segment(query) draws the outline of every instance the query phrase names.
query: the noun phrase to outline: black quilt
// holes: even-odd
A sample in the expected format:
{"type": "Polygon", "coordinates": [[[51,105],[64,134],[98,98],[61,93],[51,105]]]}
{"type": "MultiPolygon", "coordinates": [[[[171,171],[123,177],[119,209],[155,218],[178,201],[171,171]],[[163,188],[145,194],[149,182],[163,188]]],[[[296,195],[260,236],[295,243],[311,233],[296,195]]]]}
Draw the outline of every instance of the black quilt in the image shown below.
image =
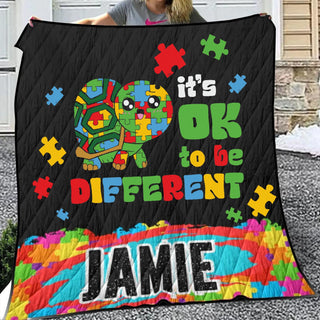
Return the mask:
{"type": "Polygon", "coordinates": [[[19,202],[19,229],[13,290],[7,319],[14,320],[123,307],[158,304],[163,302],[180,303],[226,300],[242,297],[253,299],[302,296],[314,294],[298,266],[290,245],[281,205],[275,153],[273,113],[275,56],[275,29],[268,17],[253,16],[231,21],[199,24],[144,27],[112,27],[75,25],[34,21],[34,28],[26,27],[17,44],[23,52],[15,102],[17,167],[19,202]]]}

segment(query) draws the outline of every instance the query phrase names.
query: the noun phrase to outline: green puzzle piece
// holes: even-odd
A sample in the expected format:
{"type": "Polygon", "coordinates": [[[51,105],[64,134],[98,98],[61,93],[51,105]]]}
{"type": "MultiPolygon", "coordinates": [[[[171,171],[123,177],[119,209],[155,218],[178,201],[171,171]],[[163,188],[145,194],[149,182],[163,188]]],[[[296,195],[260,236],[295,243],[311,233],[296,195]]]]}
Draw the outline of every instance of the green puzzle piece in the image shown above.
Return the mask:
{"type": "Polygon", "coordinates": [[[219,43],[217,43],[214,41],[216,37],[214,35],[210,34],[209,33],[208,39],[202,39],[201,41],[201,45],[204,46],[203,53],[204,54],[208,56],[209,56],[210,51],[215,53],[214,59],[219,60],[221,59],[222,55],[227,55],[229,54],[229,50],[225,48],[227,43],[227,42],[221,39],[219,43]]]}
{"type": "Polygon", "coordinates": [[[16,266],[15,271],[14,280],[14,284],[16,285],[20,279],[22,283],[23,282],[30,278],[32,276],[36,274],[36,270],[32,269],[32,264],[23,264],[22,260],[21,262],[20,260],[19,266],[16,266]]]}
{"type": "Polygon", "coordinates": [[[73,242],[70,240],[74,239],[77,239],[79,243],[80,242],[88,242],[89,240],[89,236],[83,234],[84,229],[78,228],[78,229],[70,231],[65,231],[67,229],[61,229],[66,232],[65,233],[65,236],[61,238],[60,243],[69,243],[73,242]]]}
{"type": "Polygon", "coordinates": [[[95,91],[97,90],[97,87],[102,87],[102,83],[103,83],[102,79],[98,80],[100,79],[94,79],[92,80],[87,83],[87,87],[91,87],[92,89],[90,90],[95,91]]]}
{"type": "Polygon", "coordinates": [[[278,281],[285,281],[285,277],[289,277],[293,280],[298,280],[300,279],[298,275],[299,270],[298,268],[293,266],[293,263],[287,263],[286,265],[282,259],[279,264],[273,266],[274,270],[271,271],[270,274],[276,277],[278,281]]]}
{"type": "Polygon", "coordinates": [[[272,227],[273,228],[278,231],[282,230],[282,227],[276,223],[272,224],[271,220],[267,219],[263,219],[263,221],[266,221],[265,231],[271,231],[272,227]]]}

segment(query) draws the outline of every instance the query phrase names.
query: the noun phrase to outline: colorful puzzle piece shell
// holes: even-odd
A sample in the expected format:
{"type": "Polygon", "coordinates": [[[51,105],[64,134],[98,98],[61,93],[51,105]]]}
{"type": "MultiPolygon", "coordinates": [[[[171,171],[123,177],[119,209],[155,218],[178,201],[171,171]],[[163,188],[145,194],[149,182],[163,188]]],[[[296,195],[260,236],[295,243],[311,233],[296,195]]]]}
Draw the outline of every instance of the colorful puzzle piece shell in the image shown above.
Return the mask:
{"type": "Polygon", "coordinates": [[[101,78],[89,81],[82,89],[76,99],[74,107],[74,117],[75,133],[82,151],[77,153],[77,156],[84,159],[84,164],[83,168],[86,170],[96,170],[101,168],[101,163],[112,163],[115,169],[124,169],[127,163],[128,157],[133,156],[139,168],[144,168],[147,164],[146,158],[142,149],[142,144],[161,135],[168,127],[172,119],[173,109],[171,100],[168,94],[164,88],[153,85],[148,81],[134,81],[123,86],[114,80],[101,78]]]}

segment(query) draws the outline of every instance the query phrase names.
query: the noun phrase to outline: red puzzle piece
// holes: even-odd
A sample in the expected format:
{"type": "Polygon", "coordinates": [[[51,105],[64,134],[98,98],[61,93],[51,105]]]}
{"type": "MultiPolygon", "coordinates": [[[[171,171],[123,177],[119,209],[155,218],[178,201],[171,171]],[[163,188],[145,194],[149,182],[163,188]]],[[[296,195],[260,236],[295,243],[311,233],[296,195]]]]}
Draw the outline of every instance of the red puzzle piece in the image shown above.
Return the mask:
{"type": "Polygon", "coordinates": [[[135,136],[131,136],[131,132],[127,131],[125,134],[124,142],[129,143],[136,143],[136,138],[135,136]]]}
{"type": "Polygon", "coordinates": [[[99,112],[94,112],[90,117],[90,121],[93,121],[93,123],[96,127],[98,125],[98,121],[103,121],[104,119],[103,120],[103,115],[99,112]]]}
{"type": "Polygon", "coordinates": [[[121,159],[121,155],[126,154],[128,153],[124,151],[120,151],[120,153],[116,154],[115,159],[114,157],[113,163],[118,164],[124,164],[127,162],[123,159],[121,159]]]}
{"type": "Polygon", "coordinates": [[[181,57],[185,55],[185,50],[180,48],[179,52],[173,44],[170,45],[166,48],[164,44],[162,43],[158,45],[158,49],[160,52],[155,58],[159,66],[155,67],[154,69],[155,73],[160,74],[162,71],[166,76],[167,78],[171,76],[173,74],[172,69],[172,67],[177,66],[179,70],[180,69],[186,65],[186,64],[183,58],[181,57]]]}
{"type": "Polygon", "coordinates": [[[128,90],[129,89],[129,85],[130,85],[134,86],[134,82],[131,82],[123,86],[124,90],[128,90]]]}
{"type": "Polygon", "coordinates": [[[38,198],[40,201],[43,197],[48,198],[49,194],[48,189],[50,190],[54,184],[49,181],[50,179],[47,175],[45,179],[39,178],[38,181],[33,181],[33,186],[35,186],[35,188],[34,192],[38,194],[38,198]]]}
{"type": "MultiPolygon", "coordinates": [[[[145,118],[149,118],[150,120],[151,116],[151,113],[147,111],[150,107],[146,101],[144,104],[144,106],[142,106],[140,105],[140,101],[136,101],[135,104],[135,108],[138,109],[143,109],[144,111],[145,118]]],[[[135,116],[135,120],[139,120],[138,115],[136,112],[135,116]]]]}
{"type": "Polygon", "coordinates": [[[157,134],[158,135],[154,135],[153,134],[152,139],[156,138],[162,134],[162,131],[159,131],[158,129],[157,134]]]}
{"type": "Polygon", "coordinates": [[[163,112],[167,112],[167,117],[168,119],[172,119],[173,112],[173,108],[172,103],[171,101],[166,101],[166,106],[167,107],[163,108],[163,112]]]}

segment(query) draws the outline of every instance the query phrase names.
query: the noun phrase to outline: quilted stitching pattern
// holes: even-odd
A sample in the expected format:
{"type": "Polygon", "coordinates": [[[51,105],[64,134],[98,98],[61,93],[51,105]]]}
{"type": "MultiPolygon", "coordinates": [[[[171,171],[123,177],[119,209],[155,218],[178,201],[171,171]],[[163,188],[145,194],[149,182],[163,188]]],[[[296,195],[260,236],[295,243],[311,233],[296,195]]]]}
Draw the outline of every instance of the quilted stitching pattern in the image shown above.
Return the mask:
{"type": "MultiPolygon", "coordinates": [[[[251,298],[309,295],[314,294],[297,267],[287,236],[280,198],[275,154],[273,114],[274,48],[274,28],[266,17],[253,16],[245,19],[199,25],[140,27],[92,27],[36,22],[33,29],[27,27],[17,44],[24,52],[16,95],[16,138],[19,199],[19,247],[16,264],[15,285],[8,319],[43,316],[117,307],[125,305],[155,304],[164,299],[175,303],[228,299],[241,295],[251,298]],[[149,165],[140,170],[131,156],[124,171],[116,171],[109,162],[96,172],[84,171],[82,160],[75,155],[78,144],[75,136],[73,107],[78,93],[89,80],[99,78],[114,79],[123,85],[143,78],[166,89],[173,103],[173,119],[165,133],[142,146],[149,165]],[[156,296],[143,299],[125,298],[121,303],[116,299],[88,304],[79,303],[79,293],[84,289],[86,250],[93,247],[109,248],[111,244],[127,244],[136,250],[136,244],[160,244],[165,233],[182,240],[185,236],[216,242],[215,273],[209,274],[210,280],[219,278],[221,290],[199,294],[192,291],[192,282],[187,283],[191,294],[173,295],[160,291],[156,296]],[[181,200],[145,202],[140,191],[133,202],[124,202],[122,188],[114,202],[97,204],[90,201],[76,205],[71,203],[70,180],[77,178],[87,180],[96,177],[127,177],[199,174],[226,174],[230,172],[240,172],[244,174],[240,197],[232,199],[228,196],[230,187],[225,189],[225,198],[212,200],[181,200]],[[214,140],[211,136],[198,140],[184,140],[180,134],[178,112],[181,105],[187,104],[242,103],[237,120],[243,132],[239,139],[214,140]],[[203,79],[216,79],[217,95],[209,98],[203,96],[198,87],[196,97],[178,98],[177,77],[201,74],[203,79]],[[172,76],[154,71],[160,43],[184,49],[185,65],[175,69],[172,76]],[[271,185],[276,198],[266,215],[252,216],[253,209],[246,205],[254,196],[257,186],[271,185]],[[55,137],[66,152],[63,164],[50,165],[39,152],[42,137],[55,137]],[[221,144],[224,150],[241,149],[244,155],[242,165],[217,167],[213,156],[215,144],[221,144]],[[203,54],[202,39],[208,39],[209,33],[227,41],[228,54],[224,53],[219,61],[203,54]],[[182,146],[186,146],[190,151],[201,150],[206,156],[205,164],[199,168],[183,168],[179,156],[182,146]],[[47,176],[53,184],[48,196],[41,200],[35,195],[33,181],[47,176]],[[230,93],[228,83],[239,73],[246,75],[247,84],[239,94],[230,93]],[[63,89],[64,98],[55,105],[47,106],[45,96],[53,86],[63,89]],[[231,208],[239,208],[242,220],[237,223],[224,213],[231,208]],[[58,219],[56,211],[62,208],[68,212],[67,220],[58,219]],[[229,248],[237,248],[249,256],[239,256],[229,248]],[[56,295],[48,294],[47,289],[51,285],[56,295]],[[71,297],[62,302],[60,296],[71,297]]],[[[134,254],[131,263],[135,266],[140,260],[134,254]]],[[[111,256],[110,247],[105,256],[111,256]]]]}

